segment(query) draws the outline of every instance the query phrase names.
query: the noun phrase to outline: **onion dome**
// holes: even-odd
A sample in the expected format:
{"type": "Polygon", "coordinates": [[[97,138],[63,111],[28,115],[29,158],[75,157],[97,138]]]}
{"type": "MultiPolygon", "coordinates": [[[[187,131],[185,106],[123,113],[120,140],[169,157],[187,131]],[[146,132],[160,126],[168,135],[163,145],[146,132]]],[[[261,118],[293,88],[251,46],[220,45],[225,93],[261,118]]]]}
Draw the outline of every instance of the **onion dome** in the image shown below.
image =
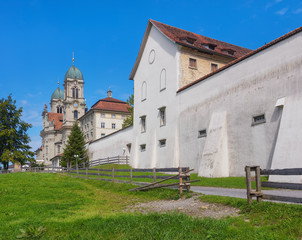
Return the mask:
{"type": "Polygon", "coordinates": [[[81,71],[76,67],[74,65],[70,67],[66,73],[64,79],[65,81],[68,78],[80,80],[83,80],[83,75],[81,71]]]}
{"type": "Polygon", "coordinates": [[[58,87],[53,93],[51,97],[51,100],[56,99],[62,99],[63,101],[64,97],[64,91],[62,90],[58,87]]]}

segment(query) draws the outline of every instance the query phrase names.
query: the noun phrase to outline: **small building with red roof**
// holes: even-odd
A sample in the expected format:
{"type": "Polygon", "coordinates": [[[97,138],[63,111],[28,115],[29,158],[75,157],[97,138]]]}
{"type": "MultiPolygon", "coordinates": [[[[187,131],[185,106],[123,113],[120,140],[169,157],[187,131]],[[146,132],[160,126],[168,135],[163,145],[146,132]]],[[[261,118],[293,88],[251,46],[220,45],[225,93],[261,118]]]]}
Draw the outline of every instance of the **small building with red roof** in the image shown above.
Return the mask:
{"type": "Polygon", "coordinates": [[[96,102],[86,114],[79,119],[80,125],[85,138],[85,141],[89,142],[105,136],[121,129],[124,119],[130,116],[129,108],[132,108],[128,103],[114,98],[112,96],[112,91],[109,89],[107,92],[107,97],[100,100],[96,102]]]}

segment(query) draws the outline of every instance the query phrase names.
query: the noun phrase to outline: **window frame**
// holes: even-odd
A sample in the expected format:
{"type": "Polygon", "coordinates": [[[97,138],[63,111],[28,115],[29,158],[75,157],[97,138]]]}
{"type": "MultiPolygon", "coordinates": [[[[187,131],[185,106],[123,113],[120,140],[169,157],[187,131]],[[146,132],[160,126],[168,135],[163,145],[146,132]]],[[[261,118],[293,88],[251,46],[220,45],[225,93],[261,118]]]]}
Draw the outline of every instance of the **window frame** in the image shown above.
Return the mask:
{"type": "Polygon", "coordinates": [[[146,144],[141,144],[140,146],[140,150],[141,152],[145,152],[146,150],[146,144]]]}
{"type": "Polygon", "coordinates": [[[216,63],[211,63],[211,72],[213,72],[217,70],[218,70],[218,64],[216,63]],[[215,68],[215,69],[214,70],[214,68],[215,68]]]}
{"type": "Polygon", "coordinates": [[[252,116],[252,122],[251,126],[253,126],[266,123],[266,120],[265,113],[261,114],[255,115],[252,116]]]}
{"type": "Polygon", "coordinates": [[[165,126],[166,124],[166,107],[164,106],[160,108],[158,108],[159,112],[160,123],[160,127],[165,126]]]}
{"type": "Polygon", "coordinates": [[[144,115],[140,117],[141,129],[141,133],[145,133],[146,131],[146,115],[144,115]]]}
{"type": "Polygon", "coordinates": [[[205,129],[201,129],[203,130],[199,130],[198,133],[198,138],[202,138],[207,137],[207,130],[205,129]]]}
{"type": "Polygon", "coordinates": [[[189,68],[193,69],[197,69],[197,59],[195,58],[191,58],[190,56],[189,61],[189,68]],[[193,65],[190,63],[195,63],[193,65]]]}
{"type": "Polygon", "coordinates": [[[164,148],[162,147],[166,147],[166,139],[161,139],[157,142],[159,142],[159,147],[164,148]]]}

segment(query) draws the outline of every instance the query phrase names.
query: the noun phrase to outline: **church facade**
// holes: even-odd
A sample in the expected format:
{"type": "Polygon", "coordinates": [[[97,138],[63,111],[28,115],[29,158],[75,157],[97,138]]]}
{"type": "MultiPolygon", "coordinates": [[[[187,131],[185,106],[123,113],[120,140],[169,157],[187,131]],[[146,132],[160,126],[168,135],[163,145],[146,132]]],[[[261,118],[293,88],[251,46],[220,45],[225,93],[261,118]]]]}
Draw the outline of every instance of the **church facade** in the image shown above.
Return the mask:
{"type": "Polygon", "coordinates": [[[42,140],[42,145],[36,152],[36,159],[41,161],[46,165],[52,165],[51,159],[61,155],[65,146],[73,124],[79,118],[85,114],[85,105],[86,107],[84,96],[84,83],[83,76],[80,70],[73,65],[67,71],[64,78],[64,91],[58,87],[52,94],[50,104],[50,109],[49,113],[46,103],[42,114],[43,120],[43,129],[40,133],[42,140]]]}
{"type": "Polygon", "coordinates": [[[95,103],[89,111],[86,105],[84,95],[84,80],[82,72],[76,67],[72,65],[65,74],[63,86],[65,90],[61,90],[58,82],[58,88],[52,93],[50,104],[50,111],[45,103],[43,113],[42,111],[43,123],[43,129],[40,133],[42,140],[42,145],[36,152],[36,159],[38,163],[43,163],[46,165],[59,166],[59,162],[71,131],[73,124],[77,121],[83,133],[86,142],[90,142],[92,141],[121,129],[123,121],[129,114],[127,103],[112,97],[112,91],[109,89],[107,98],[102,99],[95,103]]]}

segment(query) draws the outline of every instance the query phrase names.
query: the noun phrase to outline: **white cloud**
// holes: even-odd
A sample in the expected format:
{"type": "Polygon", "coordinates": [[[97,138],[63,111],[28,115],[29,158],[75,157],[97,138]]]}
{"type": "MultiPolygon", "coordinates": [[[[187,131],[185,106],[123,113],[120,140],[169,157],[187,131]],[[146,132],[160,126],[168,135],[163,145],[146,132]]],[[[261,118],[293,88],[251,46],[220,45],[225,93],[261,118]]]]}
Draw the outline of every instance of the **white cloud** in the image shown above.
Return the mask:
{"type": "Polygon", "coordinates": [[[28,101],[26,100],[21,100],[21,104],[24,106],[28,104],[28,101]]]}
{"type": "Polygon", "coordinates": [[[302,13],[302,8],[298,8],[300,9],[296,9],[295,11],[292,12],[295,14],[297,14],[302,13]]]}
{"type": "Polygon", "coordinates": [[[279,3],[283,1],[281,0],[276,0],[274,1],[268,2],[265,7],[265,9],[266,9],[270,8],[279,3]]]}
{"type": "Polygon", "coordinates": [[[284,8],[280,10],[275,13],[279,15],[281,16],[285,15],[288,10],[288,8],[284,8]]]}

